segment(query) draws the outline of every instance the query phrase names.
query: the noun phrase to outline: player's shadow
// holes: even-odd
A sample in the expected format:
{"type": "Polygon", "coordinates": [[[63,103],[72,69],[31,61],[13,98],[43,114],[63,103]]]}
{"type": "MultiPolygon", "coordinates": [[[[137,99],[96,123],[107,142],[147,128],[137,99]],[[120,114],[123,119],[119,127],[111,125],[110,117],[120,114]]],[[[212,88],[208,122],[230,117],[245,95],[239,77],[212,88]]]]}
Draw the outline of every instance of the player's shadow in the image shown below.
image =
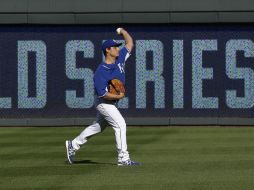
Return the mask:
{"type": "MultiPolygon", "coordinates": [[[[109,163],[96,162],[89,160],[77,160],[72,163],[74,164],[85,164],[89,165],[93,164],[98,165],[115,165],[117,164],[109,163]]],[[[66,162],[67,163],[68,163],[67,159],[66,162]]]]}

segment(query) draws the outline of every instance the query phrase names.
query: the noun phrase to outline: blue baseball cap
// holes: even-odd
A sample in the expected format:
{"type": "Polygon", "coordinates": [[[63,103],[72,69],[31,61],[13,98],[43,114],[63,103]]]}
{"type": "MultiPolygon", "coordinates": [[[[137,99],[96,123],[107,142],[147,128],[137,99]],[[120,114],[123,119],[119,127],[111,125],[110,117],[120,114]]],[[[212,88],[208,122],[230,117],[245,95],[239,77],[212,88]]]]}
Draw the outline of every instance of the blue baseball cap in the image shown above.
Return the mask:
{"type": "Polygon", "coordinates": [[[102,51],[105,51],[107,47],[108,48],[113,47],[118,47],[122,45],[122,43],[118,43],[114,40],[113,39],[109,39],[109,40],[104,41],[102,45],[102,51]]]}

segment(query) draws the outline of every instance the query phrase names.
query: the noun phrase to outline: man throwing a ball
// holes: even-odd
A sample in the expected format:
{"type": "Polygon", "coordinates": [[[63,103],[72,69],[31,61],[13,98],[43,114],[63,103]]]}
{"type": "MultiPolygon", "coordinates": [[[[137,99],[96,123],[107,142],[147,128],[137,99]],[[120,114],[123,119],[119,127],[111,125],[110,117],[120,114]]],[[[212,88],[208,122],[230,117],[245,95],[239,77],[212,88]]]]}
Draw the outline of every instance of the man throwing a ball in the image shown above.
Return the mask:
{"type": "Polygon", "coordinates": [[[97,114],[97,119],[95,123],[89,126],[82,131],[79,136],[78,136],[72,140],[67,140],[66,143],[67,156],[69,163],[74,163],[75,153],[79,150],[81,146],[87,142],[90,137],[101,132],[109,125],[114,129],[115,133],[116,146],[118,154],[118,166],[126,166],[141,165],[137,162],[135,162],[130,159],[129,152],[127,151],[126,128],[126,124],[124,119],[117,107],[117,102],[125,96],[124,92],[120,91],[118,94],[109,92],[109,82],[114,79],[118,79],[125,85],[125,62],[128,58],[133,48],[133,40],[127,31],[122,28],[119,28],[116,30],[119,35],[122,35],[125,41],[125,46],[121,49],[119,48],[122,44],[115,41],[111,39],[105,41],[102,45],[102,50],[105,57],[105,61],[100,64],[97,69],[94,75],[94,84],[97,96],[96,106],[97,114]]]}

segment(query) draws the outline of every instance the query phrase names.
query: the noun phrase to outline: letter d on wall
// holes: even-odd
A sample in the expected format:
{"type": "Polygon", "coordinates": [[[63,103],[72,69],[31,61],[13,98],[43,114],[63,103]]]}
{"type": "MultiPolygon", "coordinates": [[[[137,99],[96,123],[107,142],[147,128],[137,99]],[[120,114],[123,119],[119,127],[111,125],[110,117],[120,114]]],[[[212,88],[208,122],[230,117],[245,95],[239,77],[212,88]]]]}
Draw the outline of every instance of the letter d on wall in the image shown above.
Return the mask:
{"type": "Polygon", "coordinates": [[[47,98],[47,94],[46,89],[47,91],[46,69],[46,46],[44,42],[42,41],[18,41],[18,108],[43,108],[46,104],[47,98]],[[28,97],[28,90],[29,92],[28,86],[29,82],[28,79],[28,74],[29,70],[28,65],[28,56],[29,52],[35,52],[36,56],[36,96],[34,97],[28,97]]]}

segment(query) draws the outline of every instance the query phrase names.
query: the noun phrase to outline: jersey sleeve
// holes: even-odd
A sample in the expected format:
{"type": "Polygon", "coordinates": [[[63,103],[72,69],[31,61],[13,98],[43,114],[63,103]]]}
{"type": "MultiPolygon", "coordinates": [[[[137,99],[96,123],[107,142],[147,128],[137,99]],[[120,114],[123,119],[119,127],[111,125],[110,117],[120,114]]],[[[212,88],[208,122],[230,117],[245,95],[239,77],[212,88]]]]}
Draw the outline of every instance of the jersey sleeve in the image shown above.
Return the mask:
{"type": "Polygon", "coordinates": [[[130,57],[130,51],[125,47],[124,47],[120,50],[119,54],[119,58],[118,56],[117,62],[122,63],[122,64],[126,62],[125,61],[130,57]]]}
{"type": "Polygon", "coordinates": [[[98,97],[102,97],[105,96],[108,91],[107,86],[106,80],[102,78],[104,77],[101,76],[95,76],[94,79],[94,84],[96,93],[98,97]]]}

